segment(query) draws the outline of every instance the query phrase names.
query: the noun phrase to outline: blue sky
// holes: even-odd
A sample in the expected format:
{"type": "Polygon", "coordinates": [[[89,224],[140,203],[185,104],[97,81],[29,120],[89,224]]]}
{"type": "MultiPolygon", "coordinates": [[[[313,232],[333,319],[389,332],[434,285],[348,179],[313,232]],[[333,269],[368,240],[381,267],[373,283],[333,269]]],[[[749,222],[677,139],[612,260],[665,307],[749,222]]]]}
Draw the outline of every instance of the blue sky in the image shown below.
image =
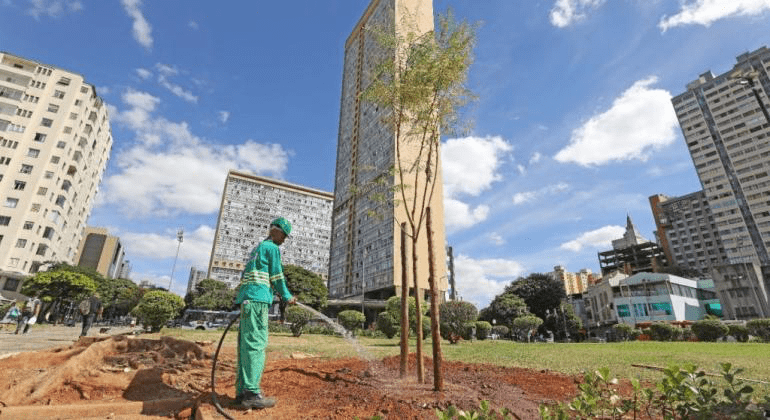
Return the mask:
{"type": "MultiPolygon", "coordinates": [[[[451,8],[458,18],[481,23],[468,85],[480,98],[465,112],[474,125],[464,137],[443,139],[446,226],[449,244],[454,246],[459,295],[482,308],[517,276],[549,271],[559,263],[570,271],[599,270],[597,252],[611,248],[610,241],[622,235],[627,213],[649,240],[655,227],[646,197],[658,193],[676,196],[701,189],[669,100],[685,90],[685,85],[710,69],[717,75],[731,69],[737,55],[770,44],[770,0],[433,0],[436,13],[451,8]]],[[[115,146],[89,224],[106,227],[125,242],[135,281],[146,279],[167,287],[177,249],[176,231],[185,230],[171,289],[183,295],[191,266],[207,267],[226,170],[237,169],[329,191],[333,190],[344,42],[369,0],[291,0],[263,2],[220,2],[189,0],[0,0],[0,49],[85,75],[109,105],[115,146]]]]}

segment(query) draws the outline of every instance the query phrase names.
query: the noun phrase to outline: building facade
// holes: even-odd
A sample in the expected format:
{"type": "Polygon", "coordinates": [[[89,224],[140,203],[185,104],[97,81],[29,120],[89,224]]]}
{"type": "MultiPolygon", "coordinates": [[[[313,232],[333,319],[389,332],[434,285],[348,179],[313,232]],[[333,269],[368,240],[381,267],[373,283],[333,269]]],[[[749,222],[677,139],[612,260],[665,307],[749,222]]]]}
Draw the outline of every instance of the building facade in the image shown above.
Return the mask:
{"type": "Polygon", "coordinates": [[[582,269],[578,272],[567,272],[564,266],[558,265],[554,267],[554,271],[547,274],[551,277],[562,282],[566,291],[567,295],[574,295],[583,293],[588,287],[588,286],[596,281],[593,274],[590,269],[582,269]]]}
{"type": "Polygon", "coordinates": [[[0,282],[3,288],[9,288],[9,281],[19,287],[25,277],[36,272],[43,262],[54,261],[73,264],[96,194],[110,155],[112,139],[107,108],[92,86],[79,74],[0,51],[0,210],[0,282]]]}
{"type": "Polygon", "coordinates": [[[258,243],[266,238],[271,221],[280,216],[284,217],[292,223],[292,233],[281,248],[282,263],[301,267],[325,277],[329,267],[329,241],[331,233],[331,217],[333,197],[331,193],[268,178],[231,170],[226,177],[208,271],[208,278],[224,282],[231,287],[237,286],[249,253],[258,243]]]}
{"type": "Polygon", "coordinates": [[[87,226],[84,230],[84,238],[81,242],[76,259],[76,265],[87,268],[93,269],[102,275],[108,278],[121,278],[124,268],[125,250],[121,243],[119,238],[108,234],[107,229],[87,226]]]}
{"type": "MultiPolygon", "coordinates": [[[[685,92],[672,98],[672,103],[714,219],[729,265],[736,267],[747,265],[757,267],[758,277],[750,275],[751,269],[743,273],[744,281],[756,281],[749,287],[757,293],[762,304],[754,308],[754,313],[761,313],[761,307],[767,307],[768,299],[767,291],[770,274],[770,258],[767,251],[770,245],[770,124],[768,93],[770,89],[770,49],[763,47],[753,52],[741,54],[731,70],[715,77],[709,70],[687,85],[685,92]]],[[[730,277],[714,272],[717,290],[731,289],[730,284],[718,284],[724,281],[730,283],[730,277]]]]}
{"type": "Polygon", "coordinates": [[[704,191],[699,191],[679,197],[670,197],[660,194],[648,197],[657,228],[656,233],[657,239],[670,264],[699,272],[704,276],[710,276],[712,267],[724,265],[728,263],[727,255],[719,237],[717,226],[705,195],[704,191]]]}
{"type": "MultiPolygon", "coordinates": [[[[408,219],[404,204],[411,204],[410,200],[395,202],[395,193],[387,187],[399,184],[391,169],[397,165],[397,141],[400,149],[400,161],[406,165],[417,159],[417,151],[407,146],[403,138],[398,139],[393,129],[384,122],[384,117],[391,111],[361,99],[361,94],[369,85],[379,58],[385,54],[373,33],[365,28],[383,29],[402,36],[408,32],[423,33],[433,30],[433,8],[431,0],[372,0],[345,43],[345,48],[335,180],[329,279],[329,293],[332,300],[363,299],[382,300],[399,293],[401,281],[401,224],[408,219]],[[385,203],[372,199],[371,195],[360,193],[381,179],[386,186],[381,190],[386,198],[385,203]]],[[[433,253],[436,264],[437,284],[442,296],[447,289],[441,170],[439,163],[434,174],[437,184],[428,204],[432,213],[433,253]]],[[[416,246],[418,287],[424,291],[429,287],[427,225],[424,220],[417,235],[419,240],[416,246]]],[[[422,175],[415,177],[416,185],[407,186],[413,191],[425,185],[426,177],[422,175]]],[[[412,247],[408,239],[409,255],[412,247]]],[[[412,271],[410,258],[408,271],[412,271]]]]}
{"type": "Polygon", "coordinates": [[[612,250],[600,252],[598,254],[601,270],[603,276],[615,271],[623,272],[630,275],[641,272],[655,272],[668,263],[662,248],[655,243],[648,240],[639,234],[637,229],[628,215],[626,230],[623,237],[612,241],[612,250]]]}
{"type": "Polygon", "coordinates": [[[199,270],[195,267],[191,267],[186,293],[189,295],[195,288],[200,281],[206,279],[207,271],[203,270],[199,270]]]}

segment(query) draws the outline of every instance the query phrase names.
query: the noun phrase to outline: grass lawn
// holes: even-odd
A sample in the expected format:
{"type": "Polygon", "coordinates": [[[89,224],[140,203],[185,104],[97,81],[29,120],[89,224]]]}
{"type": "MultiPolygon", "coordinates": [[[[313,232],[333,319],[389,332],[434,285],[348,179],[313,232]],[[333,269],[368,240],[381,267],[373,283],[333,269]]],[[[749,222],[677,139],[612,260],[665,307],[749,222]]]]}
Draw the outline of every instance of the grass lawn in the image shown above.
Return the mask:
{"type": "MultiPolygon", "coordinates": [[[[644,380],[657,381],[662,375],[657,371],[633,367],[632,364],[663,367],[673,364],[682,365],[690,363],[710,373],[719,373],[719,363],[727,362],[745,370],[739,377],[770,382],[770,344],[748,343],[660,342],[653,341],[609,343],[520,343],[502,340],[487,340],[452,344],[442,341],[442,350],[445,360],[451,360],[535,369],[544,369],[569,374],[577,374],[602,367],[608,367],[613,375],[619,378],[639,378],[644,380]]],[[[362,337],[357,340],[349,341],[339,337],[309,334],[296,338],[288,334],[270,333],[268,352],[284,358],[294,352],[303,352],[326,358],[360,357],[355,345],[360,344],[364,357],[380,358],[399,354],[399,339],[377,339],[362,337]]],[[[222,331],[195,331],[164,328],[161,334],[196,341],[219,341],[222,331]]],[[[770,385],[754,384],[756,395],[770,394],[770,385]]],[[[237,333],[231,331],[226,338],[224,346],[234,346],[237,333]]],[[[424,342],[423,354],[427,356],[432,356],[431,340],[424,342]]],[[[415,344],[413,338],[410,343],[410,351],[415,352],[415,344]]]]}

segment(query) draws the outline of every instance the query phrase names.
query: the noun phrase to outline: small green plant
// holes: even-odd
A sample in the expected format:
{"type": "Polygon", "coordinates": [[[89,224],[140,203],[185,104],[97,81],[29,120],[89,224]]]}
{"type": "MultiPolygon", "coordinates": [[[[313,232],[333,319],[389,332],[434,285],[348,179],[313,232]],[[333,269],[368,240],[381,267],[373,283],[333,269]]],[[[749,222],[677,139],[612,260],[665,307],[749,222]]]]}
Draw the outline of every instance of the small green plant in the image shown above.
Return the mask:
{"type": "Polygon", "coordinates": [[[764,318],[766,319],[754,319],[747,321],[746,326],[748,330],[751,335],[757,337],[766,342],[770,342],[770,319],[764,318]]]}
{"type": "Polygon", "coordinates": [[[303,333],[303,329],[312,318],[312,313],[309,311],[299,306],[292,306],[286,309],[286,318],[287,322],[291,323],[290,329],[292,333],[295,337],[299,337],[303,333]]]}
{"type": "Polygon", "coordinates": [[[452,405],[445,410],[436,409],[437,417],[441,420],[450,420],[454,419],[463,420],[487,420],[496,419],[508,420],[513,419],[510,412],[507,408],[503,408],[499,412],[490,408],[489,400],[482,400],[480,403],[479,411],[470,410],[468,411],[459,410],[452,405]]]}
{"type": "Polygon", "coordinates": [[[484,340],[488,338],[490,333],[492,329],[492,325],[486,321],[476,321],[476,335],[479,340],[484,340]]]}
{"type": "Polygon", "coordinates": [[[743,325],[732,324],[728,325],[729,331],[728,329],[728,334],[736,339],[736,341],[744,343],[749,340],[749,329],[743,325]]]}
{"type": "Polygon", "coordinates": [[[389,312],[385,311],[378,314],[376,321],[377,329],[383,333],[386,337],[391,338],[395,337],[398,331],[397,328],[397,321],[389,312]]]}
{"type": "Polygon", "coordinates": [[[727,334],[729,330],[727,326],[717,319],[707,319],[707,318],[698,321],[691,325],[691,332],[701,341],[709,341],[711,342],[716,341],[727,334]]]}
{"type": "Polygon", "coordinates": [[[150,327],[152,332],[159,332],[164,325],[170,320],[178,316],[180,311],[184,308],[184,300],[175,294],[160,290],[156,290],[145,293],[144,295],[136,306],[132,311],[133,315],[139,318],[143,325],[150,327]]]}
{"type": "Polygon", "coordinates": [[[359,311],[353,310],[346,310],[339,313],[337,317],[341,325],[349,331],[354,334],[357,329],[361,329],[362,325],[365,321],[365,317],[363,313],[359,311]]]}

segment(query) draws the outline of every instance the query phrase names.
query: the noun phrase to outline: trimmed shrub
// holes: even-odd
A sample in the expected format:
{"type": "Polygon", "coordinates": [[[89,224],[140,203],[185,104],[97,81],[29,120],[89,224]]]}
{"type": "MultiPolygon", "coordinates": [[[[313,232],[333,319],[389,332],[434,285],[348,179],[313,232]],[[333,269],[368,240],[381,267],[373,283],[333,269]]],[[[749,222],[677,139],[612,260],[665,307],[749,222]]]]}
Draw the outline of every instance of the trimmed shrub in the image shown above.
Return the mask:
{"type": "Polygon", "coordinates": [[[635,328],[631,330],[630,335],[630,339],[633,340],[638,340],[641,335],[643,334],[641,329],[637,329],[635,328]]]}
{"type": "Polygon", "coordinates": [[[612,326],[615,331],[617,335],[620,340],[626,341],[630,339],[633,327],[627,324],[619,323],[612,326]]]}
{"type": "Polygon", "coordinates": [[[476,321],[476,337],[480,340],[484,340],[488,338],[492,328],[492,326],[489,322],[485,321],[476,321]]]}
{"type": "Polygon", "coordinates": [[[291,331],[289,325],[276,321],[269,321],[268,326],[268,331],[271,333],[290,333],[291,331]]]}
{"type": "Polygon", "coordinates": [[[377,329],[383,333],[387,338],[394,338],[397,333],[397,326],[396,321],[393,316],[391,316],[389,312],[385,311],[378,314],[376,321],[377,329]]]}
{"type": "Polygon", "coordinates": [[[464,340],[472,340],[475,336],[475,332],[476,322],[474,321],[468,321],[463,324],[463,328],[462,333],[461,335],[464,340]]]}
{"type": "Polygon", "coordinates": [[[287,322],[291,323],[290,329],[294,337],[299,337],[303,333],[303,329],[312,318],[312,313],[305,309],[300,306],[293,305],[286,309],[286,318],[287,322]]]}
{"type": "Polygon", "coordinates": [[[355,310],[347,310],[340,312],[337,316],[339,323],[349,331],[354,334],[357,329],[361,329],[362,324],[365,322],[365,316],[362,312],[355,310]]]}
{"type": "Polygon", "coordinates": [[[178,316],[180,312],[184,307],[184,300],[180,297],[172,293],[161,290],[155,290],[145,293],[131,313],[138,318],[145,327],[150,327],[152,332],[159,332],[164,325],[170,320],[178,316]]]}
{"type": "Polygon", "coordinates": [[[653,340],[658,341],[671,341],[676,339],[678,334],[678,328],[670,324],[663,322],[657,322],[650,325],[651,336],[653,340]]]}
{"type": "Polygon", "coordinates": [[[712,319],[703,319],[692,324],[691,329],[699,341],[706,341],[713,342],[726,335],[729,331],[728,327],[718,320],[712,319]]]}
{"type": "Polygon", "coordinates": [[[430,336],[431,332],[431,321],[429,315],[426,315],[421,318],[422,322],[422,331],[423,339],[425,339],[430,336]]]}
{"type": "Polygon", "coordinates": [[[754,319],[747,322],[746,324],[749,334],[759,338],[766,342],[770,342],[770,319],[764,318],[766,319],[754,319]]]}
{"type": "Polygon", "coordinates": [[[749,331],[747,327],[743,325],[734,324],[730,324],[728,327],[728,335],[733,337],[736,341],[744,343],[748,341],[749,337],[749,331]]]}
{"type": "Polygon", "coordinates": [[[501,338],[508,337],[510,331],[508,327],[503,325],[495,325],[497,326],[493,326],[491,330],[491,334],[497,335],[501,338]]]}
{"type": "Polygon", "coordinates": [[[464,301],[449,301],[441,304],[439,308],[439,318],[441,322],[446,324],[450,332],[464,337],[468,333],[465,331],[467,322],[475,322],[478,315],[478,310],[472,303],[464,301]]]}

